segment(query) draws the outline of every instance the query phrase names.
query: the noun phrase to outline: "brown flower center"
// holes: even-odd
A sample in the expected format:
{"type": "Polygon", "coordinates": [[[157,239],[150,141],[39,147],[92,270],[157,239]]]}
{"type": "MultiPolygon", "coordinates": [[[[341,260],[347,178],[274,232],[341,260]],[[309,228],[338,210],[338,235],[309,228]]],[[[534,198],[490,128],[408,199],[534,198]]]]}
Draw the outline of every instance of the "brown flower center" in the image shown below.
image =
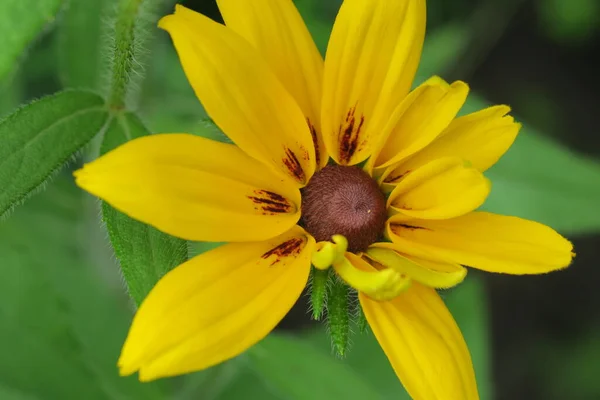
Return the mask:
{"type": "Polygon", "coordinates": [[[302,191],[302,210],[301,225],[318,241],[330,241],[333,235],[338,234],[345,236],[349,243],[348,250],[352,252],[364,251],[382,235],[386,219],[386,201],[376,182],[359,167],[332,165],[324,168],[316,173],[302,191]]]}

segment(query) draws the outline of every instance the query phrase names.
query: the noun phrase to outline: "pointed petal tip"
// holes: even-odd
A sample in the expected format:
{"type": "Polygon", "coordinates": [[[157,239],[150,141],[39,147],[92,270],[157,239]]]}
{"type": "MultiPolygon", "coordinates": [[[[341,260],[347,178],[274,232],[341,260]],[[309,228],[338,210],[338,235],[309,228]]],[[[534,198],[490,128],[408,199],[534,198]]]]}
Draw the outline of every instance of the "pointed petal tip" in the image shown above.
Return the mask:
{"type": "Polygon", "coordinates": [[[554,268],[547,271],[541,273],[549,273],[561,271],[566,269],[572,266],[576,253],[572,251],[569,251],[569,253],[564,255],[566,256],[565,257],[563,261],[556,264],[554,268]]]}
{"type": "Polygon", "coordinates": [[[81,168],[73,172],[73,176],[75,179],[75,184],[79,187],[85,190],[87,190],[88,185],[89,181],[89,168],[87,168],[87,164],[81,168]]]}
{"type": "Polygon", "coordinates": [[[157,24],[158,28],[168,31],[169,29],[169,21],[173,19],[174,15],[175,14],[171,14],[163,17],[159,20],[157,24]]]}
{"type": "Polygon", "coordinates": [[[572,261],[576,254],[577,253],[573,252],[574,247],[572,242],[568,239],[555,230],[549,226],[548,225],[540,224],[545,226],[554,231],[554,232],[556,236],[562,243],[561,242],[561,247],[569,256],[569,264],[564,266],[569,266],[572,261]]]}
{"type": "Polygon", "coordinates": [[[461,80],[457,80],[452,83],[452,85],[453,85],[465,87],[468,89],[470,88],[469,84],[466,82],[461,80]]]}
{"type": "Polygon", "coordinates": [[[509,105],[505,104],[499,104],[501,105],[496,105],[496,106],[498,110],[502,110],[502,115],[505,115],[509,113],[512,109],[509,105]]]}
{"type": "Polygon", "coordinates": [[[470,91],[470,87],[467,83],[463,81],[457,80],[451,84],[449,88],[454,90],[459,94],[464,95],[466,100],[466,97],[470,91]]]}
{"type": "MultiPolygon", "coordinates": [[[[432,221],[420,220],[411,222],[412,226],[417,226],[424,229],[412,230],[406,229],[402,231],[402,237],[396,235],[392,228],[389,232],[392,242],[403,245],[403,250],[413,255],[414,251],[413,246],[421,251],[429,251],[435,253],[437,257],[448,257],[463,265],[489,272],[516,275],[533,275],[544,274],[565,269],[573,262],[573,243],[548,226],[541,223],[516,217],[495,214],[482,211],[476,211],[453,219],[432,221]]],[[[389,221],[391,227],[396,219],[400,223],[395,227],[401,227],[401,217],[392,216],[389,221]]]]}
{"type": "Polygon", "coordinates": [[[122,363],[121,358],[117,364],[117,366],[119,370],[119,375],[122,377],[130,376],[131,375],[138,371],[140,369],[137,367],[133,367],[130,365],[126,365],[122,363]]]}
{"type": "Polygon", "coordinates": [[[119,375],[123,377],[131,375],[140,370],[142,366],[141,365],[139,358],[132,354],[129,344],[130,336],[129,338],[129,334],[122,348],[121,353],[117,362],[117,366],[119,370],[119,375]]]}
{"type": "Polygon", "coordinates": [[[571,266],[573,264],[574,258],[575,258],[577,254],[573,251],[574,247],[571,241],[563,237],[565,241],[565,242],[569,243],[566,245],[569,247],[567,247],[569,254],[567,263],[561,269],[567,268],[571,266]]]}
{"type": "Polygon", "coordinates": [[[176,18],[184,17],[184,15],[181,15],[191,11],[184,6],[180,4],[176,4],[175,7],[173,14],[170,14],[162,17],[158,22],[157,26],[162,29],[166,31],[168,31],[171,21],[175,19],[176,18]]]}
{"type": "Polygon", "coordinates": [[[437,75],[433,75],[424,82],[425,85],[430,86],[440,86],[447,90],[451,88],[455,89],[462,88],[468,90],[470,89],[469,85],[465,82],[461,80],[457,80],[451,83],[447,82],[446,80],[441,77],[437,75]]]}
{"type": "Polygon", "coordinates": [[[76,179],[81,177],[84,173],[84,169],[83,167],[74,171],[73,170],[73,175],[76,179]]]}
{"type": "Polygon", "coordinates": [[[426,85],[431,85],[429,86],[438,85],[448,87],[450,86],[444,79],[437,75],[434,75],[427,79],[425,82],[426,85]]]}

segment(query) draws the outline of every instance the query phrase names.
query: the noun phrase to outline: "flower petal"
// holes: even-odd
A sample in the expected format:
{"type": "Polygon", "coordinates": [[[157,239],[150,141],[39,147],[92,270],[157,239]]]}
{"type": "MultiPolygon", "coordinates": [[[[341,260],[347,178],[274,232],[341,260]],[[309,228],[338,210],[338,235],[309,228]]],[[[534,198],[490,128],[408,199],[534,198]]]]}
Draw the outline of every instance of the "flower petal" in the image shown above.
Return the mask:
{"type": "Polygon", "coordinates": [[[349,252],[346,252],[345,257],[333,264],[336,273],[350,286],[376,300],[387,300],[395,298],[402,292],[408,289],[411,285],[411,281],[410,277],[393,269],[387,268],[381,270],[377,270],[359,256],[349,252]]]}
{"type": "Polygon", "coordinates": [[[143,137],[129,142],[91,163],[75,173],[77,184],[132,217],[154,226],[160,230],[188,240],[207,241],[239,241],[262,240],[276,236],[293,227],[300,217],[300,193],[296,186],[263,164],[246,155],[234,145],[226,144],[187,134],[164,134],[143,137]]]}
{"type": "Polygon", "coordinates": [[[433,160],[450,156],[459,157],[469,161],[474,167],[483,172],[497,162],[513,143],[521,126],[511,116],[507,115],[510,111],[510,107],[502,105],[487,108],[455,119],[437,139],[420,151],[391,169],[386,175],[391,176],[402,175],[423,165],[433,160]]]}
{"type": "Polygon", "coordinates": [[[386,234],[406,254],[412,254],[423,257],[423,251],[427,251],[440,261],[450,260],[459,264],[491,272],[515,274],[540,274],[567,267],[572,261],[572,244],[552,229],[542,224],[514,217],[497,215],[485,212],[473,212],[457,218],[445,220],[407,220],[393,216],[390,220],[386,234]]]}
{"type": "Polygon", "coordinates": [[[333,28],[326,55],[323,86],[322,131],[329,153],[336,162],[343,165],[354,165],[366,159],[395,108],[409,92],[419,61],[425,32],[425,0],[403,0],[399,1],[379,0],[345,0],[341,7],[333,28]]]}
{"type": "Polygon", "coordinates": [[[322,90],[323,60],[311,36],[294,4],[291,0],[254,0],[250,1],[228,0],[217,0],[218,5],[226,25],[243,37],[255,47],[266,61],[286,89],[295,99],[302,110],[311,128],[317,161],[321,167],[326,164],[328,157],[320,132],[320,111],[322,90]]]}
{"type": "Polygon", "coordinates": [[[456,81],[450,85],[438,77],[433,77],[418,87],[398,106],[390,120],[390,124],[384,129],[384,133],[369,163],[372,167],[377,169],[384,168],[397,163],[427,146],[450,124],[466,100],[469,90],[468,86],[463,81],[456,81]]]}
{"type": "Polygon", "coordinates": [[[457,285],[463,281],[466,276],[467,270],[459,264],[447,263],[443,263],[412,257],[405,256],[395,251],[397,246],[392,243],[373,243],[366,252],[366,256],[384,266],[406,275],[416,281],[429,287],[442,289],[449,288],[457,285]]]}
{"type": "Polygon", "coordinates": [[[310,255],[314,247],[314,239],[298,226],[283,235],[268,241],[225,245],[196,257],[174,269],[159,281],[142,304],[135,317],[119,361],[122,376],[140,370],[140,380],[145,381],[204,369],[240,354],[267,335],[287,313],[299,297],[307,282],[310,269],[310,255]]]}
{"type": "Polygon", "coordinates": [[[410,217],[426,219],[446,219],[463,215],[474,210],[483,204],[491,189],[491,183],[476,169],[467,165],[463,160],[455,158],[443,158],[431,162],[397,179],[398,183],[388,199],[388,207],[397,212],[410,217]]]}
{"type": "Polygon", "coordinates": [[[344,259],[348,246],[348,240],[342,235],[337,234],[332,236],[331,241],[322,241],[317,243],[311,260],[314,267],[321,270],[327,269],[337,261],[341,261],[344,259]]]}
{"type": "Polygon", "coordinates": [[[444,303],[434,289],[425,287],[415,282],[409,289],[393,300],[380,302],[371,299],[363,294],[359,294],[359,299],[366,318],[373,332],[397,375],[412,398],[416,400],[472,400],[479,399],[474,372],[469,352],[459,328],[444,303]]]}
{"type": "Polygon", "coordinates": [[[218,126],[247,154],[274,167],[302,187],[306,184],[315,170],[315,156],[311,133],[300,107],[275,76],[255,49],[246,41],[229,29],[200,14],[178,5],[175,14],[162,18],[158,25],[170,33],[187,77],[207,112],[218,126]]]}

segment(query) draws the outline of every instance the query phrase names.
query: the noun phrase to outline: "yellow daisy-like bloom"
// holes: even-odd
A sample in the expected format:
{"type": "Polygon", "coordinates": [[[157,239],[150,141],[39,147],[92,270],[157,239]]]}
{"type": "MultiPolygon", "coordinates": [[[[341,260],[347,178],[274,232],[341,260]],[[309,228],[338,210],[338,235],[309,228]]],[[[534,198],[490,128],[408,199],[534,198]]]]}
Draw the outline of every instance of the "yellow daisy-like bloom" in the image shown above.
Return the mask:
{"type": "Polygon", "coordinates": [[[455,286],[465,278],[466,266],[492,272],[516,274],[541,274],[570,265],[573,246],[553,230],[536,222],[475,211],[487,197],[491,184],[482,174],[510,147],[519,129],[506,106],[496,106],[456,118],[469,90],[464,82],[448,84],[436,76],[410,92],[424,42],[425,0],[345,0],[336,19],[324,62],[291,0],[217,0],[226,27],[181,6],[158,24],[171,35],[187,77],[207,112],[236,145],[220,143],[188,134],[161,134],[133,140],[76,172],[77,184],[132,217],[186,240],[230,242],[176,267],[156,284],[137,312],[118,364],[124,376],[138,370],[142,381],[204,369],[238,355],[267,335],[294,305],[307,283],[311,268],[333,268],[346,283],[357,290],[367,320],[400,380],[414,399],[477,399],[478,395],[470,356],[459,329],[435,289],[455,286]]]}

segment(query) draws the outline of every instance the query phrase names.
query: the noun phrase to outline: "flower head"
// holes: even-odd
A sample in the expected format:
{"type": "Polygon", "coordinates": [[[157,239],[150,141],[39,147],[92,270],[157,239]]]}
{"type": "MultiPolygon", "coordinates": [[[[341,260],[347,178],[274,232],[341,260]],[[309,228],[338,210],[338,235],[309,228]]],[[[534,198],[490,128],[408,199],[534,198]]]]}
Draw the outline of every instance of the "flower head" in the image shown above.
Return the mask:
{"type": "Polygon", "coordinates": [[[473,399],[478,397],[470,356],[459,329],[435,289],[455,286],[465,278],[466,266],[499,273],[540,274],[568,266],[572,258],[572,245],[553,230],[535,222],[477,211],[490,191],[490,182],[482,175],[512,144],[520,127],[501,105],[456,118],[469,90],[465,82],[447,83],[437,76],[410,90],[420,57],[425,31],[425,0],[345,0],[336,19],[324,62],[291,0],[218,0],[226,27],[181,6],[158,25],[170,33],[188,79],[209,115],[236,145],[220,143],[187,134],[161,134],[133,140],[76,172],[77,184],[133,217],[186,240],[230,242],[176,267],[158,282],[137,312],[119,362],[122,375],[140,371],[140,379],[147,380],[203,369],[238,355],[268,334],[292,307],[307,284],[311,268],[331,269],[356,292],[367,320],[400,380],[415,399],[473,399]]]}

